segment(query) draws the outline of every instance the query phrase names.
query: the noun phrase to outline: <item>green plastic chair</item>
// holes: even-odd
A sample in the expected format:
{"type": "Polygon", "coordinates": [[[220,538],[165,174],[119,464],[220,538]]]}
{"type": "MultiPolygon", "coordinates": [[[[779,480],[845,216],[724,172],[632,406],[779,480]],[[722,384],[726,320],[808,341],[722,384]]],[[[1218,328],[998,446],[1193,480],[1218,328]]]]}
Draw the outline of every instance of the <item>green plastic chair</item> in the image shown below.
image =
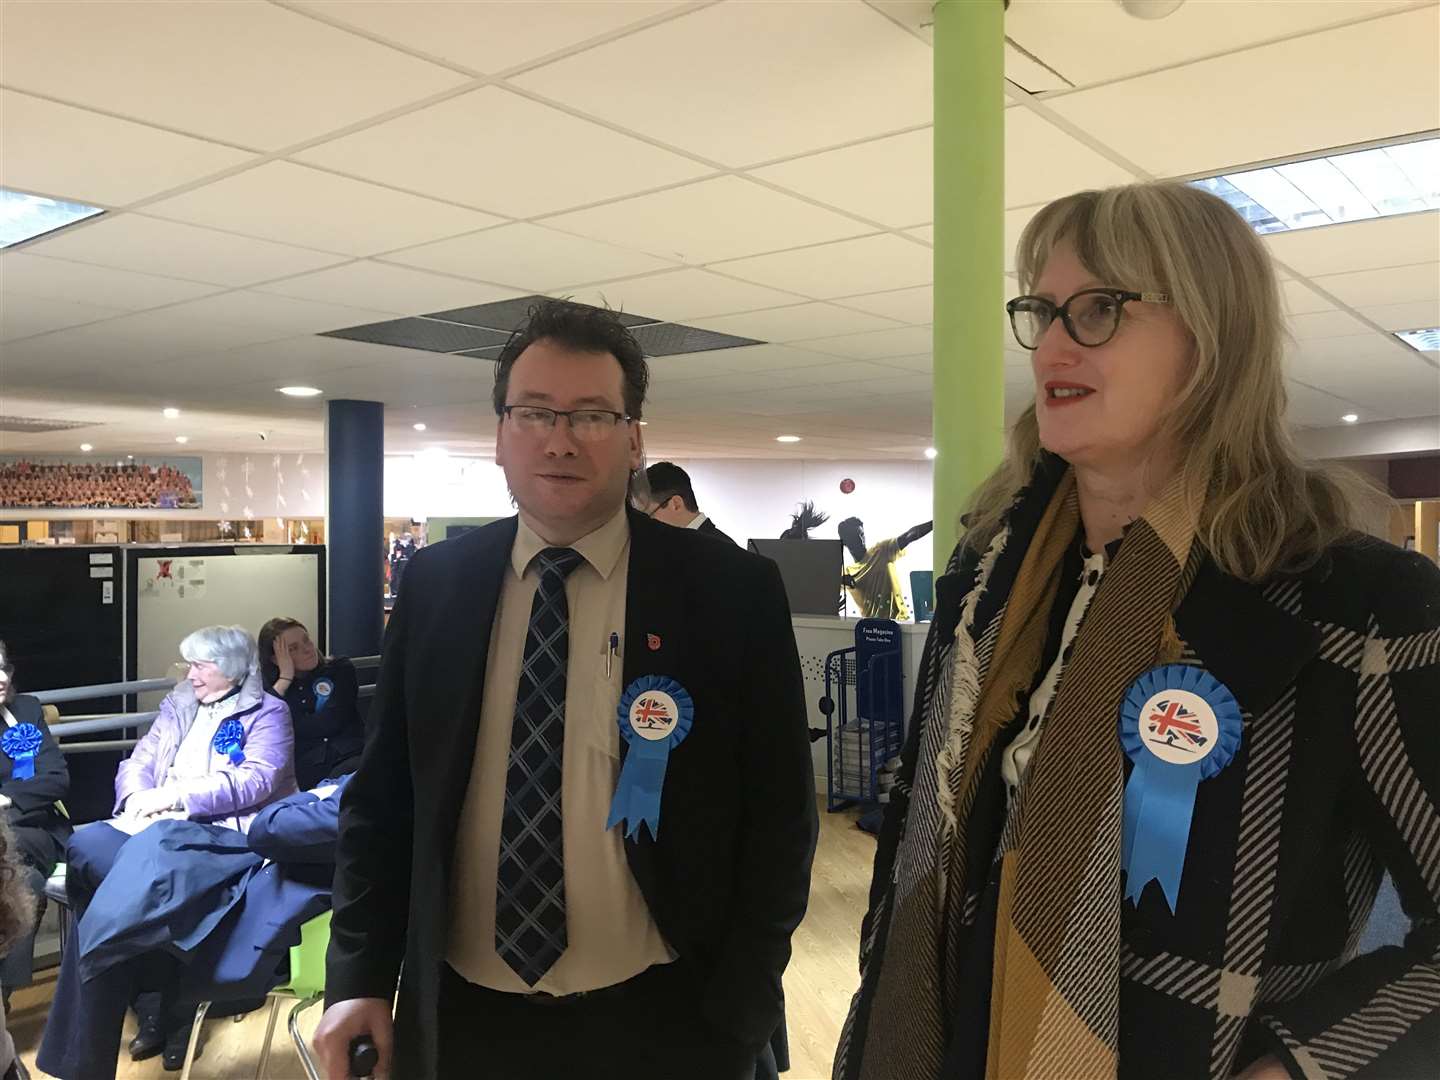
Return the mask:
{"type": "MultiPolygon", "coordinates": [[[[327,910],[301,925],[301,944],[290,947],[290,977],[288,982],[273,989],[268,996],[270,1011],[255,1080],[263,1080],[268,1067],[274,1030],[281,1003],[286,999],[299,999],[289,1015],[289,1031],[309,1080],[322,1080],[299,1029],[298,1021],[302,1012],[324,999],[325,961],[331,930],[331,911],[327,910]]],[[[204,1001],[198,1004],[180,1080],[189,1080],[203,1022],[212,1002],[204,1001]]]]}

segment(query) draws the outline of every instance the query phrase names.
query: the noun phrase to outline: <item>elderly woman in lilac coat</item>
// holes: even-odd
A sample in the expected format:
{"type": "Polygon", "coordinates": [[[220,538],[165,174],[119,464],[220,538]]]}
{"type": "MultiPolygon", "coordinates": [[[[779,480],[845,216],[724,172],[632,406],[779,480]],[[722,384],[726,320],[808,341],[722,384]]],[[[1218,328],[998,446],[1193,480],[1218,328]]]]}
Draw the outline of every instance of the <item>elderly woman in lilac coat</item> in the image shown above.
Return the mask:
{"type": "MultiPolygon", "coordinates": [[[[187,664],[187,676],[161,703],[158,717],[118,769],[115,782],[115,817],[76,829],[67,852],[67,892],[73,913],[80,920],[123,846],[138,833],[163,820],[186,820],[244,833],[259,809],[296,791],[291,720],[284,701],[264,691],[254,640],[242,627],[213,626],[195,631],[182,641],[179,652],[187,664]]],[[[178,972],[159,955],[134,1004],[141,1025],[129,1048],[132,1059],[141,1060],[166,1050],[168,1068],[176,1044],[183,1059],[185,1035],[168,1016],[167,996],[178,972]]]]}

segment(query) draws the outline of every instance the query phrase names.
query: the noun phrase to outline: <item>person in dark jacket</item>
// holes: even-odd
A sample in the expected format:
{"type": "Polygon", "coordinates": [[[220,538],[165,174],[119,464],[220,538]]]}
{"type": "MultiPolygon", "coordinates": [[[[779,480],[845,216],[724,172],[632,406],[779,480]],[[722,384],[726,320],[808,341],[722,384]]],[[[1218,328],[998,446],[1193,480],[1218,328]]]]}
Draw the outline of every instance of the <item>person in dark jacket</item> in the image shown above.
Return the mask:
{"type": "Polygon", "coordinates": [[[1017,342],[1031,352],[1036,398],[1013,425],[1007,460],[973,498],[962,539],[941,579],[899,772],[885,814],[860,952],[861,982],[835,1056],[834,1080],[978,1080],[983,1077],[1203,1080],[1434,1079],[1440,1057],[1440,574],[1433,561],[1362,534],[1358,482],[1300,458],[1285,424],[1284,313],[1274,265],[1260,237],[1223,199],[1193,186],[1163,181],[1074,194],[1042,208],[1025,229],[1016,258],[1023,294],[1007,304],[1017,342]],[[1403,944],[1355,955],[1386,869],[1413,924],[1403,944]]]}
{"type": "Polygon", "coordinates": [[[676,527],[697,530],[703,534],[734,544],[734,540],[715,525],[708,515],[700,511],[691,480],[687,471],[671,462],[658,462],[648,467],[645,475],[650,496],[637,507],[653,519],[676,527]]]}
{"type": "Polygon", "coordinates": [[[71,832],[70,823],[56,804],[68,794],[70,780],[65,758],[45,721],[39,702],[32,696],[15,694],[12,665],[4,642],[0,641],[0,755],[0,804],[13,838],[15,850],[22,863],[25,883],[36,900],[35,922],[29,933],[18,938],[0,961],[0,983],[7,1012],[12,990],[30,985],[33,979],[33,953],[35,932],[46,906],[44,884],[62,858],[71,832]]]}
{"type": "Polygon", "coordinates": [[[155,953],[184,962],[163,1027],[178,1034],[166,1044],[164,1066],[168,1072],[181,1068],[195,1009],[201,1000],[215,1003],[207,1015],[215,1017],[250,1011],[288,977],[289,949],[300,942],[300,926],[329,908],[341,794],[349,776],[325,780],[314,790],[296,793],[261,809],[245,834],[192,822],[163,822],[146,831],[119,854],[112,872],[117,883],[143,877],[184,884],[177,888],[151,888],[148,895],[107,904],[99,891],[86,914],[89,924],[65,954],[37,1064],[59,1080],[112,1080],[125,1011],[155,953]],[[95,921],[120,906],[156,909],[145,932],[136,934],[132,917],[121,930],[95,921]],[[90,939],[102,939],[107,949],[102,960],[86,952],[90,939]]]}
{"type": "Polygon", "coordinates": [[[267,621],[258,634],[258,648],[265,686],[289,705],[295,739],[295,765],[298,785],[305,790],[318,784],[323,778],[351,773],[358,767],[366,736],[358,708],[358,681],[354,666],[346,657],[324,657],[316,647],[305,626],[294,618],[278,617],[267,621]]]}

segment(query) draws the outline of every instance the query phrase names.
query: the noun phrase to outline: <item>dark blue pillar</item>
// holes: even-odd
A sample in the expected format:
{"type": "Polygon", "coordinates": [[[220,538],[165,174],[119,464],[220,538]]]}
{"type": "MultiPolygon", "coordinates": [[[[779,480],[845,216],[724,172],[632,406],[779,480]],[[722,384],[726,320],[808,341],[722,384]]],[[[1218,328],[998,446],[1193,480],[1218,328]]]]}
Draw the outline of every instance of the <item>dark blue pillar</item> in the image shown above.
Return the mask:
{"type": "Polygon", "coordinates": [[[335,655],[368,656],[379,654],[383,632],[383,492],[384,408],[381,402],[330,400],[326,409],[326,448],[328,472],[326,536],[327,552],[328,652],[335,655]]]}

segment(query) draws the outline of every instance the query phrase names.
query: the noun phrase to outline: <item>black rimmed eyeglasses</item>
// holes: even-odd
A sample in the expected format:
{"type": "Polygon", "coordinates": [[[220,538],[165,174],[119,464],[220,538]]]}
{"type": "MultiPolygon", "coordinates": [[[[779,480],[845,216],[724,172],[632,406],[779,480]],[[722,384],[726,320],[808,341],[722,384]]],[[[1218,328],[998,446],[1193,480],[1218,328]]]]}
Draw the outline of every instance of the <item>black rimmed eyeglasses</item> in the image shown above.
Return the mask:
{"type": "Polygon", "coordinates": [[[633,418],[623,413],[600,409],[556,410],[540,406],[524,405],[505,405],[502,410],[506,418],[513,422],[519,430],[527,434],[544,436],[555,427],[560,417],[565,417],[572,433],[579,442],[598,442],[606,438],[618,424],[631,422],[633,418]]]}
{"type": "Polygon", "coordinates": [[[1171,302],[1169,295],[1161,292],[1142,292],[1105,288],[1093,288],[1077,292],[1059,305],[1043,297],[1027,295],[1011,299],[1006,306],[1014,335],[1018,343],[1027,350],[1034,350],[1058,315],[1068,335],[1078,344],[1087,347],[1096,347],[1107,343],[1118,331],[1125,303],[1133,301],[1166,304],[1171,302]]]}

